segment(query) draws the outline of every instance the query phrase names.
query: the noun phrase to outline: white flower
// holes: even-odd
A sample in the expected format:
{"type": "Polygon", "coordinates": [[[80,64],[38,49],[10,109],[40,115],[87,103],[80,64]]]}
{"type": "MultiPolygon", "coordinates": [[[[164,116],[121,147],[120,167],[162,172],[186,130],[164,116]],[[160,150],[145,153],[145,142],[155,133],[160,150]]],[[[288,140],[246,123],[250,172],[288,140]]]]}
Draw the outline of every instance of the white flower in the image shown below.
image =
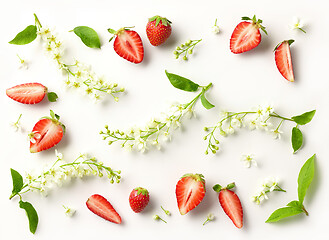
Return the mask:
{"type": "Polygon", "coordinates": [[[245,167],[250,168],[253,164],[253,166],[257,167],[257,163],[254,159],[254,155],[250,154],[252,155],[242,155],[241,160],[244,163],[245,167]]]}
{"type": "Polygon", "coordinates": [[[270,131],[270,132],[274,139],[280,139],[281,137],[281,135],[283,132],[277,129],[273,129],[271,130],[270,131]]]}
{"type": "Polygon", "coordinates": [[[196,113],[195,112],[192,108],[193,107],[188,107],[190,108],[187,108],[184,114],[185,114],[187,118],[191,118],[194,117],[195,118],[196,117],[196,113]]]}
{"type": "Polygon", "coordinates": [[[217,24],[217,20],[216,18],[215,23],[212,27],[212,31],[214,34],[218,34],[220,31],[220,29],[218,25],[217,24]]]}
{"type": "Polygon", "coordinates": [[[161,150],[161,146],[158,140],[153,140],[152,143],[153,146],[157,146],[155,147],[159,150],[161,150]]]}
{"type": "Polygon", "coordinates": [[[290,23],[290,28],[294,30],[300,30],[305,33],[307,32],[303,29],[303,28],[305,24],[304,23],[302,19],[301,21],[301,19],[297,17],[293,17],[293,20],[291,25],[290,23]]]}
{"type": "Polygon", "coordinates": [[[48,28],[42,27],[44,28],[42,28],[37,32],[42,38],[42,39],[46,41],[51,35],[51,30],[48,28]]]}
{"type": "Polygon", "coordinates": [[[215,217],[214,216],[212,213],[209,213],[207,217],[210,221],[214,220],[215,217]]]}
{"type": "Polygon", "coordinates": [[[230,125],[225,131],[226,133],[230,135],[233,134],[234,134],[235,131],[232,125],[230,125]]]}
{"type": "Polygon", "coordinates": [[[263,185],[262,185],[265,190],[270,190],[271,193],[278,185],[278,181],[277,179],[273,177],[268,177],[270,178],[266,178],[263,183],[263,185]]]}
{"type": "Polygon", "coordinates": [[[139,137],[138,137],[134,139],[136,140],[135,141],[134,145],[136,146],[137,150],[143,153],[144,153],[147,148],[147,145],[145,140],[139,137]]]}
{"type": "Polygon", "coordinates": [[[272,128],[272,123],[271,123],[267,121],[266,122],[264,121],[257,121],[256,128],[261,130],[270,131],[271,126],[272,128]]]}
{"type": "Polygon", "coordinates": [[[223,111],[220,111],[219,116],[220,119],[223,119],[228,117],[229,114],[230,113],[225,110],[221,110],[223,111]]]}
{"type": "Polygon", "coordinates": [[[248,126],[250,130],[254,130],[257,126],[257,120],[253,119],[253,120],[248,121],[248,126]]]}
{"type": "Polygon", "coordinates": [[[34,131],[30,133],[29,132],[28,137],[29,141],[34,144],[35,143],[37,142],[35,141],[41,138],[41,134],[36,131],[34,131]]]}
{"type": "Polygon", "coordinates": [[[63,158],[63,154],[57,151],[57,149],[55,149],[55,154],[58,160],[62,160],[63,158]]]}
{"type": "Polygon", "coordinates": [[[17,121],[15,122],[10,123],[11,127],[13,127],[15,132],[19,131],[20,129],[21,131],[21,127],[20,120],[22,115],[21,113],[17,121]]]}
{"type": "Polygon", "coordinates": [[[66,216],[71,217],[75,214],[76,210],[65,206],[63,204],[63,206],[65,210],[65,214],[66,216]]]}
{"type": "Polygon", "coordinates": [[[231,121],[231,126],[234,128],[240,128],[242,125],[242,120],[240,118],[236,117],[234,117],[231,121]]]}
{"type": "Polygon", "coordinates": [[[22,59],[17,53],[17,57],[19,58],[19,69],[28,69],[28,62],[24,59],[22,59]]]}

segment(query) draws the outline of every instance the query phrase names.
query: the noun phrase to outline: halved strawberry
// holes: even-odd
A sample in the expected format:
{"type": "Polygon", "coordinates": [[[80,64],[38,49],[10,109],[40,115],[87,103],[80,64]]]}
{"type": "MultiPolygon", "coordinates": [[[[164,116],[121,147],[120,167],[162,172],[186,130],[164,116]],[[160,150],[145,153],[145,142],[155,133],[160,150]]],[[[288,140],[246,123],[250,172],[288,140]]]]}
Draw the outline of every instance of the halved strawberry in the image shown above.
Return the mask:
{"type": "Polygon", "coordinates": [[[123,58],[129,61],[134,63],[138,63],[142,62],[144,55],[144,50],[142,41],[140,37],[137,32],[133,31],[128,28],[122,28],[117,31],[116,31],[112,29],[108,29],[109,32],[115,35],[108,41],[111,41],[115,36],[115,40],[113,46],[116,53],[123,58]]]}
{"type": "Polygon", "coordinates": [[[260,19],[257,20],[255,14],[252,19],[248,17],[242,17],[242,20],[246,20],[244,21],[239,23],[234,30],[231,37],[230,42],[230,51],[236,54],[245,52],[250,50],[258,46],[261,41],[261,35],[259,29],[260,28],[261,29],[267,34],[265,27],[261,26],[262,20],[260,19]],[[247,22],[249,20],[252,22],[247,22]]]}
{"type": "Polygon", "coordinates": [[[45,117],[38,121],[33,128],[32,132],[29,134],[30,140],[30,152],[33,153],[39,152],[53,147],[60,142],[62,138],[65,131],[65,127],[59,120],[60,117],[51,110],[50,109],[50,113],[51,117],[45,117]]]}
{"type": "Polygon", "coordinates": [[[6,90],[6,92],[7,96],[16,101],[25,104],[35,104],[41,102],[45,96],[47,94],[49,102],[54,102],[56,101],[58,97],[56,93],[52,92],[48,92],[48,89],[43,85],[39,83],[24,83],[26,84],[21,84],[10,88],[6,90]]]}
{"type": "Polygon", "coordinates": [[[41,84],[39,83],[25,83],[27,84],[23,84],[12,87],[6,90],[6,92],[7,96],[18,102],[25,104],[34,104],[38,103],[42,101],[47,92],[47,88],[41,84]]]}
{"type": "Polygon", "coordinates": [[[88,198],[88,199],[86,203],[87,206],[90,211],[106,220],[107,220],[114,223],[119,224],[122,222],[120,215],[118,214],[108,200],[106,199],[102,196],[98,194],[95,194],[88,198]]]}
{"type": "Polygon", "coordinates": [[[201,174],[185,174],[178,182],[176,186],[176,195],[178,207],[181,214],[182,215],[186,214],[187,213],[191,210],[193,209],[200,204],[204,197],[206,192],[204,176],[201,174]]]}
{"type": "Polygon", "coordinates": [[[293,40],[285,40],[277,45],[275,49],[274,48],[275,54],[275,59],[276,65],[279,71],[283,77],[287,80],[291,82],[294,82],[294,76],[292,62],[290,49],[290,45],[295,41],[293,40]]]}
{"type": "Polygon", "coordinates": [[[217,184],[213,187],[214,191],[219,192],[219,201],[224,211],[232,221],[237,228],[242,228],[243,226],[243,211],[241,203],[238,197],[234,192],[229,189],[231,189],[235,187],[235,183],[232,183],[227,185],[227,187],[223,188],[218,184],[217,184]]]}

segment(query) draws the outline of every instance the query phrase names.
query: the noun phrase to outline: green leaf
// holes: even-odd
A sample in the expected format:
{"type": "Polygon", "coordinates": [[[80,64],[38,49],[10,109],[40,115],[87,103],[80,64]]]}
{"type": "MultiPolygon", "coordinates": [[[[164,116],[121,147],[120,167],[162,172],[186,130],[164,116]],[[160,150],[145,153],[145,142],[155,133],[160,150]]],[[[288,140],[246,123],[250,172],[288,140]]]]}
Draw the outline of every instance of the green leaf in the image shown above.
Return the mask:
{"type": "Polygon", "coordinates": [[[34,234],[37,228],[38,222],[38,216],[36,211],[32,205],[32,204],[28,202],[23,202],[21,199],[19,202],[19,207],[25,210],[29,221],[29,226],[30,232],[34,234]]]}
{"type": "Polygon", "coordinates": [[[291,207],[294,207],[302,209],[303,207],[303,205],[298,201],[295,200],[290,202],[286,205],[288,206],[291,207]]]}
{"type": "Polygon", "coordinates": [[[240,19],[245,20],[251,20],[251,18],[249,17],[243,17],[240,19]]]}
{"type": "Polygon", "coordinates": [[[296,40],[291,39],[286,41],[288,42],[289,46],[290,45],[296,40]]]}
{"type": "Polygon", "coordinates": [[[220,192],[222,190],[222,186],[218,184],[217,184],[213,186],[213,190],[216,192],[220,192]]]}
{"type": "Polygon", "coordinates": [[[212,104],[206,99],[204,90],[203,89],[203,93],[202,93],[200,98],[201,100],[202,105],[207,109],[210,109],[216,106],[212,104]]]}
{"type": "Polygon", "coordinates": [[[9,42],[11,44],[20,45],[24,45],[29,43],[36,39],[37,35],[37,27],[34,25],[30,25],[27,27],[22,31],[16,35],[14,39],[9,42]]]}
{"type": "Polygon", "coordinates": [[[85,26],[77,26],[79,27],[75,27],[73,31],[82,41],[85,45],[91,48],[100,48],[101,46],[99,37],[96,31],[93,29],[89,27],[85,26]]]}
{"type": "Polygon", "coordinates": [[[314,111],[310,111],[305,113],[304,114],[292,117],[292,120],[296,122],[296,123],[300,125],[304,125],[310,122],[314,116],[314,115],[316,111],[317,110],[312,110],[314,111]]]}
{"type": "Polygon", "coordinates": [[[294,152],[294,153],[300,149],[303,143],[303,135],[299,128],[295,127],[292,130],[292,135],[291,139],[292,145],[294,152]]]}
{"type": "Polygon", "coordinates": [[[51,118],[55,119],[56,117],[55,118],[55,114],[52,109],[51,111],[50,109],[50,114],[51,118]]]}
{"type": "Polygon", "coordinates": [[[13,169],[9,169],[11,170],[12,181],[13,183],[12,196],[15,195],[21,191],[23,186],[23,177],[19,174],[21,173],[19,173],[13,169]]]}
{"type": "Polygon", "coordinates": [[[294,207],[289,206],[287,207],[280,208],[274,211],[266,221],[266,223],[276,222],[284,218],[296,215],[301,213],[304,211],[300,208],[294,207]]]}
{"type": "Polygon", "coordinates": [[[178,75],[167,72],[167,69],[165,72],[169,80],[174,87],[185,91],[194,92],[198,90],[199,86],[199,85],[186,78],[182,77],[178,75]]]}
{"type": "Polygon", "coordinates": [[[56,102],[58,98],[58,95],[54,92],[48,92],[47,95],[49,101],[52,102],[56,102]]]}
{"type": "Polygon", "coordinates": [[[307,160],[301,169],[299,173],[298,180],[298,198],[300,203],[302,204],[304,200],[306,193],[307,190],[313,179],[314,175],[314,169],[315,153],[312,157],[307,160]]]}

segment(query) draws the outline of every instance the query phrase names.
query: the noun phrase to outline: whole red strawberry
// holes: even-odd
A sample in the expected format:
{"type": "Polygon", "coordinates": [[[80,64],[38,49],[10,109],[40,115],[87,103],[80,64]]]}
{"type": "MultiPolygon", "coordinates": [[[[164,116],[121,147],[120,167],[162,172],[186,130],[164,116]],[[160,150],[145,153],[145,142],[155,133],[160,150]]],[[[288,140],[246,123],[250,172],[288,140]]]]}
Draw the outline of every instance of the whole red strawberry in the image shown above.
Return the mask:
{"type": "Polygon", "coordinates": [[[148,24],[147,22],[146,30],[147,36],[150,42],[153,46],[157,46],[162,44],[168,39],[172,32],[171,21],[165,18],[163,18],[157,15],[149,19],[148,24]]]}
{"type": "Polygon", "coordinates": [[[244,20],[237,25],[232,34],[230,41],[230,49],[232,53],[237,54],[245,52],[250,50],[256,47],[260,44],[261,40],[261,35],[259,29],[263,31],[267,34],[265,27],[261,25],[263,20],[259,19],[257,20],[255,15],[254,14],[253,18],[246,17],[242,17],[242,20],[244,20]]]}
{"type": "Polygon", "coordinates": [[[60,142],[64,134],[65,130],[65,126],[59,121],[60,117],[51,110],[50,109],[50,113],[51,117],[45,117],[38,121],[33,128],[32,132],[30,134],[29,132],[30,144],[30,152],[33,153],[39,152],[53,147],[60,142]]]}
{"type": "Polygon", "coordinates": [[[243,224],[243,211],[241,203],[238,196],[232,191],[230,189],[234,188],[236,184],[233,183],[229,184],[224,188],[218,184],[217,184],[213,187],[214,191],[219,192],[219,201],[224,211],[227,215],[232,221],[237,228],[242,228],[243,224]]]}
{"type": "Polygon", "coordinates": [[[147,189],[140,187],[133,189],[129,197],[129,201],[131,209],[135,212],[138,213],[144,210],[144,208],[148,205],[149,199],[149,193],[147,189]]]}

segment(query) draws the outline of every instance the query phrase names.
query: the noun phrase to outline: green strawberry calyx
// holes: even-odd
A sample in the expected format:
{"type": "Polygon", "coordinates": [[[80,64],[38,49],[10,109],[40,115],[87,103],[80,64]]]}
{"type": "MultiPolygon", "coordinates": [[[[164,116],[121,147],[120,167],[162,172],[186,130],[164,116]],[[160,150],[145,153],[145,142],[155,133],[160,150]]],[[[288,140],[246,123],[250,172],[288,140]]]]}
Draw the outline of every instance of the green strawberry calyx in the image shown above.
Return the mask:
{"type": "Polygon", "coordinates": [[[249,20],[253,22],[254,26],[255,24],[258,29],[260,28],[267,36],[267,31],[266,31],[264,26],[262,24],[263,21],[261,19],[257,19],[255,14],[253,17],[254,18],[246,17],[242,17],[241,19],[245,21],[249,21],[249,20]]]}
{"type": "Polygon", "coordinates": [[[148,196],[149,194],[149,193],[147,189],[140,187],[138,187],[133,190],[137,191],[137,195],[143,194],[141,195],[148,196]]]}
{"type": "Polygon", "coordinates": [[[149,18],[149,22],[156,21],[155,23],[155,27],[156,25],[157,27],[160,22],[161,20],[161,22],[164,26],[168,26],[169,24],[169,27],[172,23],[171,21],[166,18],[164,18],[158,15],[155,16],[151,18],[149,18]]]}

